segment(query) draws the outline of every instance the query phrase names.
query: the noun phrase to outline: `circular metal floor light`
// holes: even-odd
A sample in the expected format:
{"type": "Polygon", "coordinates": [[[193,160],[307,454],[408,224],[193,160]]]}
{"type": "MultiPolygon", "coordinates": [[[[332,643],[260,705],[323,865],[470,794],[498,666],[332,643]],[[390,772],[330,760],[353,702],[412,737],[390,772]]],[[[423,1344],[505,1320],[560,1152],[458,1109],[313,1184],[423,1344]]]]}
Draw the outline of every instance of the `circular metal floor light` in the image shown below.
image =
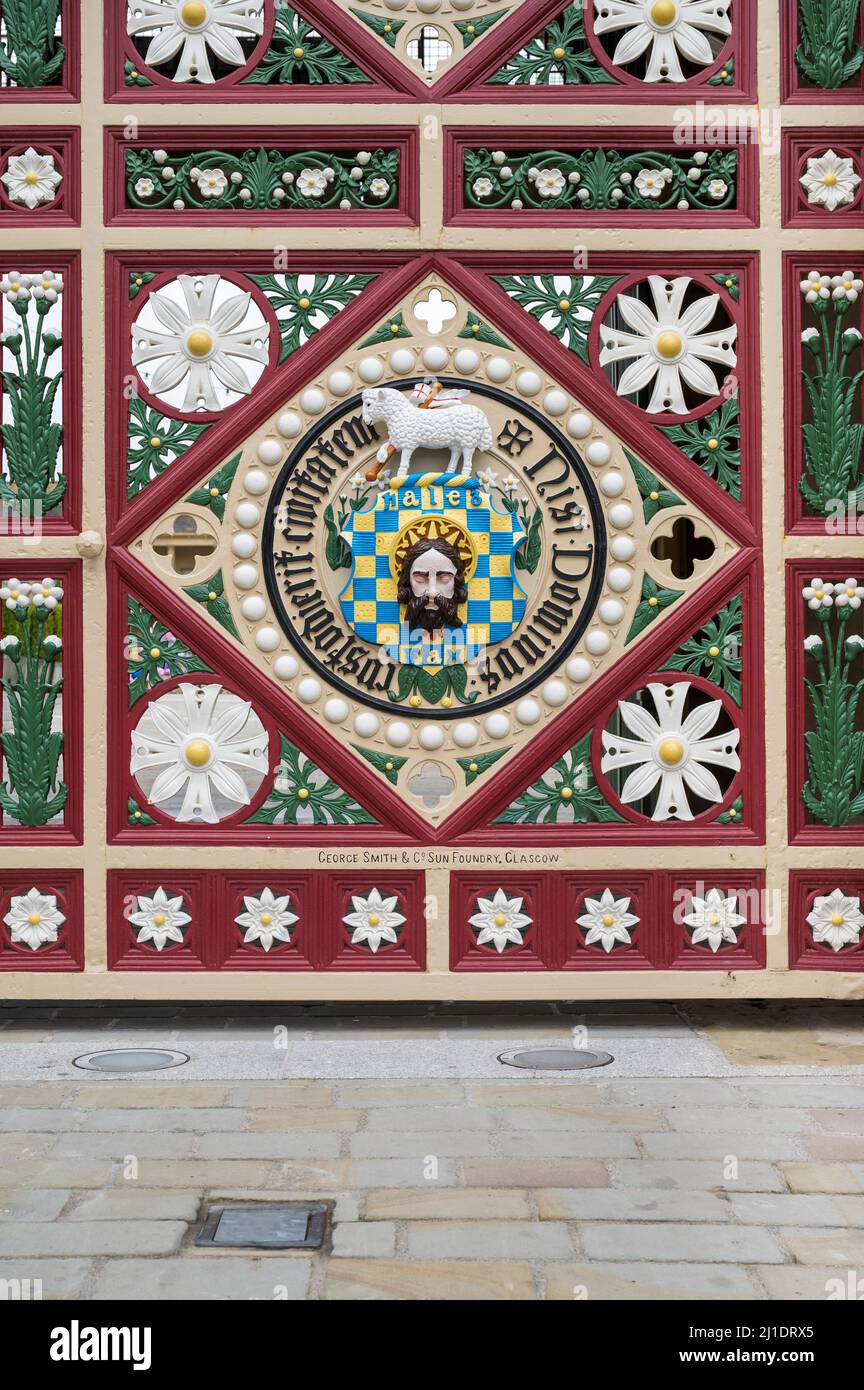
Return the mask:
{"type": "Polygon", "coordinates": [[[161,1070],[182,1065],[189,1061],[188,1054],[171,1050],[140,1048],[129,1048],[125,1049],[111,1049],[88,1053],[73,1059],[73,1065],[82,1069],[106,1072],[141,1072],[161,1070]]]}
{"type": "Polygon", "coordinates": [[[515,1050],[499,1054],[498,1060],[504,1064],[524,1069],[541,1070],[577,1070],[594,1068],[607,1065],[614,1060],[612,1054],[562,1047],[547,1047],[515,1050]]]}

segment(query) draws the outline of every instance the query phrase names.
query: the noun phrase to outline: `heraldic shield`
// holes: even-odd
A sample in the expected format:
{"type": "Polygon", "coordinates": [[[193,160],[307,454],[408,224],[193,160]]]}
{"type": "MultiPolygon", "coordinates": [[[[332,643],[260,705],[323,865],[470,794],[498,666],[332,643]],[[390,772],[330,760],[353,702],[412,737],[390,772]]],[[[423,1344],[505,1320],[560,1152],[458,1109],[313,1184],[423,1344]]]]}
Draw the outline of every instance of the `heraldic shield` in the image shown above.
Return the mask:
{"type": "Polygon", "coordinates": [[[475,476],[455,473],[426,473],[393,479],[369,507],[353,511],[342,534],[352,556],[352,573],[339,598],[344,618],[360,638],[381,648],[397,664],[435,669],[477,660],[489,646],[507,640],[524,617],[527,596],[514,575],[514,556],[527,537],[517,514],[499,509],[475,476]],[[420,542],[437,542],[453,559],[465,600],[454,606],[456,621],[431,631],[412,625],[407,619],[405,601],[410,560],[420,542]]]}

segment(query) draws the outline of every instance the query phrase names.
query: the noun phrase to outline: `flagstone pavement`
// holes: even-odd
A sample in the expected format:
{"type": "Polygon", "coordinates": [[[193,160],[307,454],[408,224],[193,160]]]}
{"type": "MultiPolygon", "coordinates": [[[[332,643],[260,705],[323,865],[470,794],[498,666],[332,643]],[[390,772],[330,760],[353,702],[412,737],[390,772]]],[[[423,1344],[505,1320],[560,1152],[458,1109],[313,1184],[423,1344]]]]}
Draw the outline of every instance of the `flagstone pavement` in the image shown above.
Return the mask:
{"type": "Polygon", "coordinates": [[[498,1006],[440,1013],[426,1005],[382,1017],[349,1005],[269,1011],[231,1007],[231,1014],[172,1006],[129,1014],[6,1007],[0,1011],[0,1078],[0,1143],[0,1296],[14,1297],[18,1281],[38,1281],[43,1299],[269,1300],[336,1299],[515,1300],[864,1298],[864,1021],[860,1005],[651,1005],[498,1006]],[[324,1249],[310,1253],[204,1250],[193,1245],[207,1206],[308,1198],[333,1204],[324,1249]],[[71,1059],[89,1048],[143,1043],[185,1050],[192,1061],[178,1070],[119,1078],[76,1070],[71,1059]],[[574,1043],[615,1053],[613,1065],[589,1072],[527,1073],[501,1066],[496,1054],[516,1044],[574,1043]],[[273,1044],[276,1027],[288,1027],[288,1043],[273,1044]],[[649,1059],[648,1074],[639,1075],[639,1050],[649,1059]],[[267,1073],[260,1056],[278,1052],[267,1073]]]}

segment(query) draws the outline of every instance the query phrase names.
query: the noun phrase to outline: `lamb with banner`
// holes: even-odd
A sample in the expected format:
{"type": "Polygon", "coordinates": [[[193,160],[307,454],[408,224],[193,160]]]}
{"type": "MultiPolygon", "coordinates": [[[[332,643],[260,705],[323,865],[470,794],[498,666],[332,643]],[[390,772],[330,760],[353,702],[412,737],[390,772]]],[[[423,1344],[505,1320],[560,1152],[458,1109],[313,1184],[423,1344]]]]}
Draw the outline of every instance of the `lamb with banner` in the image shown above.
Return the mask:
{"type": "Polygon", "coordinates": [[[387,426],[388,438],[378,450],[377,461],[382,464],[394,451],[399,453],[398,477],[403,478],[408,474],[413,453],[420,448],[437,449],[448,448],[451,453],[447,471],[471,474],[474,452],[491,449],[492,431],[485,414],[475,406],[462,404],[460,399],[464,392],[450,392],[439,394],[423,409],[424,399],[415,389],[415,400],[407,400],[399,390],[386,387],[364,389],[362,396],[362,412],[364,423],[373,424],[383,421],[387,426]]]}

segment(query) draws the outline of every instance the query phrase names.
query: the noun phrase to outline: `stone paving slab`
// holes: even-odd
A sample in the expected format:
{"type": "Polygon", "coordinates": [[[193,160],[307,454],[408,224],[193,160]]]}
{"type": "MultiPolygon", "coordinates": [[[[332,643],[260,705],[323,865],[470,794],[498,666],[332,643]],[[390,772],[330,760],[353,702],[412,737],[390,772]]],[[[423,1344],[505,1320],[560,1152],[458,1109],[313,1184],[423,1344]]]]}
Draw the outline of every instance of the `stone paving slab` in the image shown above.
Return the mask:
{"type": "Polygon", "coordinates": [[[90,1294],[91,1298],[130,1301],[228,1301],[235,1300],[292,1301],[305,1299],[312,1268],[310,1259],[280,1255],[275,1258],[246,1258],[231,1254],[214,1261],[205,1254],[201,1257],[190,1256],[173,1259],[142,1259],[110,1260],[101,1269],[90,1294]]]}
{"type": "Polygon", "coordinates": [[[430,1300],[445,1299],[461,1301],[527,1301],[535,1298],[536,1292],[531,1266],[523,1261],[345,1260],[336,1261],[328,1267],[323,1295],[327,1300],[430,1300]]]}
{"type": "Polygon", "coordinates": [[[597,1224],[581,1223],[579,1229],[584,1252],[590,1258],[601,1260],[635,1260],[752,1263],[783,1263],[788,1257],[779,1241],[767,1231],[751,1227],[714,1224],[681,1224],[666,1223],[597,1224]]]}
{"type": "MultiPolygon", "coordinates": [[[[680,1301],[751,1300],[764,1298],[765,1294],[751,1273],[735,1265],[655,1263],[593,1262],[589,1264],[561,1264],[545,1266],[546,1298],[551,1300],[624,1301],[680,1301]]],[[[780,1266],[766,1266],[772,1270],[780,1266]]]]}

